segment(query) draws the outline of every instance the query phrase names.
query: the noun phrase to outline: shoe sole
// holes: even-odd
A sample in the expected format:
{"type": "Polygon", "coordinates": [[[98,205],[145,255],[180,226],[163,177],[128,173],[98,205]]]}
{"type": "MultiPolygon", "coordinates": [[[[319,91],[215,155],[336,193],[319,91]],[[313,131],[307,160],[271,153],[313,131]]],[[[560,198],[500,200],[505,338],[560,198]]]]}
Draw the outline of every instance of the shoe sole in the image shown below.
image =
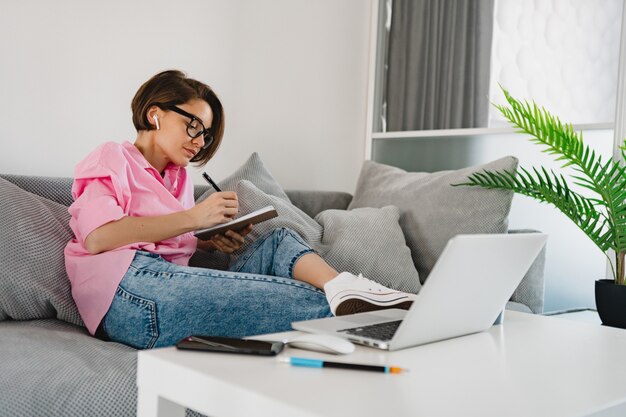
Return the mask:
{"type": "Polygon", "coordinates": [[[352,299],[343,302],[337,306],[335,316],[340,316],[387,309],[394,308],[408,310],[414,301],[407,301],[393,305],[379,305],[368,302],[363,300],[357,299],[352,299]]]}

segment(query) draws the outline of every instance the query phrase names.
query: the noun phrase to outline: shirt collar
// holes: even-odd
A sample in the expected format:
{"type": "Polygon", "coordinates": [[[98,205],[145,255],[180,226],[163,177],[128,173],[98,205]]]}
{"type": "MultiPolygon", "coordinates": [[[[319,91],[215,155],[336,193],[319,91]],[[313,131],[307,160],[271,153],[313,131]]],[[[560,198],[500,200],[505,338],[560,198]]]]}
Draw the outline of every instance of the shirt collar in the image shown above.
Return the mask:
{"type": "Polygon", "coordinates": [[[163,183],[167,184],[167,188],[174,193],[178,188],[178,183],[180,171],[182,167],[176,165],[172,163],[168,163],[164,170],[164,174],[163,179],[168,179],[163,183]]]}
{"type": "Polygon", "coordinates": [[[141,167],[146,169],[150,168],[155,169],[147,160],[139,150],[134,145],[127,141],[126,141],[121,144],[128,152],[134,161],[141,167]]]}
{"type": "Polygon", "coordinates": [[[177,187],[181,167],[171,162],[167,164],[164,170],[164,174],[162,179],[160,174],[147,160],[137,147],[127,141],[126,141],[121,144],[129,153],[129,154],[139,166],[153,173],[153,175],[163,182],[163,178],[167,178],[171,187],[177,187]]]}

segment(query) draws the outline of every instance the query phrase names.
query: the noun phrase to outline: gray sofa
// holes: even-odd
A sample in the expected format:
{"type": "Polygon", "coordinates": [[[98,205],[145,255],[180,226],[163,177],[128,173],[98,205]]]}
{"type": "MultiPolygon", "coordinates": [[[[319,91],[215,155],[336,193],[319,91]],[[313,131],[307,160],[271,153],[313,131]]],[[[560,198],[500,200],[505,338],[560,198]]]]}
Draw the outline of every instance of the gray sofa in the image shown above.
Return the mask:
{"type": "MultiPolygon", "coordinates": [[[[14,245],[4,249],[3,264],[0,286],[0,309],[0,416],[14,417],[25,416],[133,416],[136,409],[136,350],[117,343],[101,341],[89,335],[73,308],[67,282],[55,282],[56,287],[39,289],[37,293],[21,294],[33,288],[14,289],[8,284],[14,275],[7,269],[13,260],[30,268],[25,273],[42,275],[43,279],[32,285],[46,285],[45,277],[59,266],[51,262],[41,270],[35,270],[28,259],[20,258],[24,248],[14,245]],[[20,303],[37,303],[43,313],[28,314],[18,311],[11,302],[20,297],[24,297],[20,303]]],[[[71,180],[67,178],[55,178],[0,175],[4,179],[24,190],[67,207],[71,202],[71,180]]],[[[540,314],[543,307],[543,271],[544,253],[542,253],[527,274],[507,308],[540,314]]],[[[350,194],[338,192],[304,191],[288,191],[287,195],[293,204],[311,216],[328,209],[347,209],[352,199],[350,194]]],[[[0,205],[0,214],[5,222],[13,222],[0,227],[16,227],[29,228],[29,224],[15,224],[16,219],[6,217],[4,211],[16,209],[15,202],[5,199],[0,205]]],[[[37,250],[45,256],[62,257],[62,246],[53,246],[49,237],[37,250]]],[[[35,226],[51,234],[59,227],[52,217],[35,226]]],[[[207,186],[196,186],[196,198],[207,191],[207,186]]],[[[44,201],[42,208],[58,210],[58,206],[44,201]]],[[[25,202],[22,211],[28,211],[34,203],[25,202]]]]}

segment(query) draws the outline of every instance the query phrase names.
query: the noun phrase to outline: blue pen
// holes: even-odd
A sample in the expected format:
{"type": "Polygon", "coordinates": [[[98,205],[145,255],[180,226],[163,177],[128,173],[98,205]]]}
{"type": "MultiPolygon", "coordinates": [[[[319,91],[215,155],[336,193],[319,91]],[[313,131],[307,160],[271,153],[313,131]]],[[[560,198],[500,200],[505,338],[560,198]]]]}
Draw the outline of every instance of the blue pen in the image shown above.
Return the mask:
{"type": "Polygon", "coordinates": [[[370,371],[395,374],[408,371],[407,369],[391,366],[383,366],[359,364],[335,362],[313,359],[294,357],[287,358],[281,358],[279,361],[289,363],[294,366],[310,367],[317,368],[334,368],[358,370],[370,371]]]}

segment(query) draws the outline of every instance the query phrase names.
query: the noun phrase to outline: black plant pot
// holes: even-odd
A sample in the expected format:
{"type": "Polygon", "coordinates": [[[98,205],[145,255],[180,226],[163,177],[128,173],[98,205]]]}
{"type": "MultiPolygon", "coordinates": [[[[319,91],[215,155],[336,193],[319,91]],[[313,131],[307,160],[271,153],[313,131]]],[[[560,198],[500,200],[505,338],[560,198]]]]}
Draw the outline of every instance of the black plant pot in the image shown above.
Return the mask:
{"type": "Polygon", "coordinates": [[[597,310],[603,325],[626,329],[626,285],[616,285],[613,280],[605,279],[595,281],[595,297],[597,310]]]}

